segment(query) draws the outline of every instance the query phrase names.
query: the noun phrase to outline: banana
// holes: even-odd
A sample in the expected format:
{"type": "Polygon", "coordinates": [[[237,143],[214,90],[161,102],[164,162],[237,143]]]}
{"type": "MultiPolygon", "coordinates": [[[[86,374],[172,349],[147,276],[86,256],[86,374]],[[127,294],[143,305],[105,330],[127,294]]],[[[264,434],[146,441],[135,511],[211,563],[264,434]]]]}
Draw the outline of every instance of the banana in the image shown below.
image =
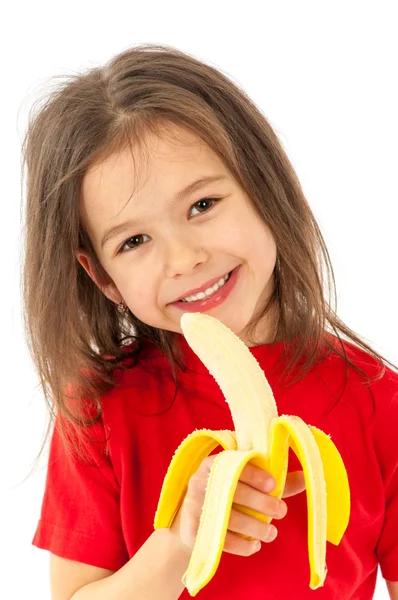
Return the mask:
{"type": "Polygon", "coordinates": [[[316,427],[309,426],[298,416],[285,415],[279,416],[273,392],[259,364],[244,343],[228,328],[215,318],[201,313],[184,313],[181,318],[181,327],[187,342],[213,376],[221,389],[230,408],[235,431],[196,430],[179,445],[171,461],[164,480],[154,521],[154,529],[170,527],[184,499],[190,478],[197,470],[203,459],[219,445],[224,449],[215,458],[210,473],[197,535],[188,568],[182,580],[191,596],[195,596],[213,577],[220,562],[232,506],[269,524],[272,518],[242,506],[233,504],[236,487],[242,471],[249,462],[269,472],[275,479],[276,485],[271,495],[282,498],[287,476],[289,447],[295,452],[302,466],[305,478],[308,512],[308,549],[310,568],[310,589],[323,586],[327,574],[326,561],[326,540],[338,546],[348,525],[350,513],[350,489],[346,470],[342,458],[329,436],[316,427]]]}

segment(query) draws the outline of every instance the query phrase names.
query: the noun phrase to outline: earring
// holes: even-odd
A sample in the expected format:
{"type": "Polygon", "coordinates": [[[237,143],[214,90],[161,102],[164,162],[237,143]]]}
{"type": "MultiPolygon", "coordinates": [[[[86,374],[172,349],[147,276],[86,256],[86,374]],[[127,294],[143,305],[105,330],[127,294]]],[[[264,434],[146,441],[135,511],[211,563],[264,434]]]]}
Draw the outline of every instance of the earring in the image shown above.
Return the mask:
{"type": "Polygon", "coordinates": [[[123,314],[127,313],[129,309],[128,308],[126,304],[125,305],[123,298],[119,304],[118,303],[117,310],[122,314],[123,314]]]}

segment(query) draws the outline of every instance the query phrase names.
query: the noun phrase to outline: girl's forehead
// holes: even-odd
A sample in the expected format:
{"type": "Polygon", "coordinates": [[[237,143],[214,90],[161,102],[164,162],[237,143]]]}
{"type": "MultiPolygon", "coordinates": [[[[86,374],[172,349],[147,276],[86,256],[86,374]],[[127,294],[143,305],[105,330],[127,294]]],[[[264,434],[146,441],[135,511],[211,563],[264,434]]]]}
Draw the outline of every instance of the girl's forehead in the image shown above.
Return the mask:
{"type": "Polygon", "coordinates": [[[149,134],[138,144],[129,144],[123,149],[110,155],[90,168],[83,178],[80,203],[81,213],[84,222],[110,219],[124,208],[132,196],[145,203],[149,199],[163,201],[174,196],[176,192],[196,179],[218,175],[228,176],[228,171],[219,157],[199,136],[192,132],[180,128],[172,131],[160,132],[159,135],[149,134]]]}
{"type": "Polygon", "coordinates": [[[149,133],[141,140],[134,144],[134,141],[123,149],[108,156],[88,169],[83,180],[84,193],[88,193],[92,186],[104,185],[109,184],[119,186],[121,175],[125,181],[139,186],[144,185],[147,180],[155,176],[186,169],[188,163],[209,167],[213,164],[218,166],[223,164],[217,154],[195,133],[181,128],[177,128],[171,131],[168,129],[157,134],[149,133]]]}

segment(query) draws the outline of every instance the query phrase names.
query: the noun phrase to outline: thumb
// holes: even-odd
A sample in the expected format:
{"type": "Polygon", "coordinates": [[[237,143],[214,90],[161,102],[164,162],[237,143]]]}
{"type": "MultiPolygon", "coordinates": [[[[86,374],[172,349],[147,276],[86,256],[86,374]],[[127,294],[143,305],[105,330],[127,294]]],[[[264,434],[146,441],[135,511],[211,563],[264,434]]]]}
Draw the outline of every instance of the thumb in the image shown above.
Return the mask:
{"type": "Polygon", "coordinates": [[[305,480],[303,471],[295,471],[287,474],[287,476],[284,491],[282,497],[287,497],[299,494],[306,489],[305,480]]]}

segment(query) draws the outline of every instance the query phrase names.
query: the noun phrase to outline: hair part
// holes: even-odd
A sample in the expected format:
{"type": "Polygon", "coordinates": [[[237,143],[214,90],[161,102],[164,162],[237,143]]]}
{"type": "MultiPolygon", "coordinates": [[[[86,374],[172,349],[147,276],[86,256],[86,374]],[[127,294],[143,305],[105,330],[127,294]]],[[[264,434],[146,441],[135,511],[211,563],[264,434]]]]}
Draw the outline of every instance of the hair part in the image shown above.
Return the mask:
{"type": "MultiPolygon", "coordinates": [[[[28,344],[51,415],[60,414],[66,429],[87,428],[99,420],[101,413],[101,396],[116,385],[115,370],[133,367],[145,340],[151,342],[169,358],[177,383],[177,367],[185,368],[171,332],[147,326],[131,313],[120,315],[115,304],[105,296],[77,261],[76,252],[83,247],[91,254],[99,278],[107,278],[83,225],[79,209],[82,181],[88,169],[130,145],[133,159],[137,149],[144,150],[147,132],[158,134],[176,124],[195,133],[221,158],[232,175],[250,198],[258,214],[270,230],[276,243],[278,257],[275,272],[275,289],[261,315],[251,323],[249,333],[253,333],[265,312],[274,311],[276,316],[274,341],[283,340],[292,351],[286,369],[287,376],[292,375],[304,355],[305,359],[293,383],[304,376],[319,359],[325,347],[336,353],[370,382],[368,375],[347,358],[340,334],[368,352],[382,364],[383,360],[396,367],[375,351],[341,321],[324,296],[325,283],[336,298],[333,269],[323,237],[305,197],[295,172],[280,142],[268,121],[243,90],[220,71],[170,46],[144,44],[125,50],[104,65],[65,78],[44,100],[44,105],[32,108],[23,147],[23,159],[27,174],[25,221],[25,252],[23,270],[23,292],[25,327],[28,344]],[[329,344],[326,331],[334,332],[341,344],[329,344]]],[[[51,419],[40,454],[49,434],[51,419]]],[[[375,379],[384,376],[385,366],[375,379]]]]}

